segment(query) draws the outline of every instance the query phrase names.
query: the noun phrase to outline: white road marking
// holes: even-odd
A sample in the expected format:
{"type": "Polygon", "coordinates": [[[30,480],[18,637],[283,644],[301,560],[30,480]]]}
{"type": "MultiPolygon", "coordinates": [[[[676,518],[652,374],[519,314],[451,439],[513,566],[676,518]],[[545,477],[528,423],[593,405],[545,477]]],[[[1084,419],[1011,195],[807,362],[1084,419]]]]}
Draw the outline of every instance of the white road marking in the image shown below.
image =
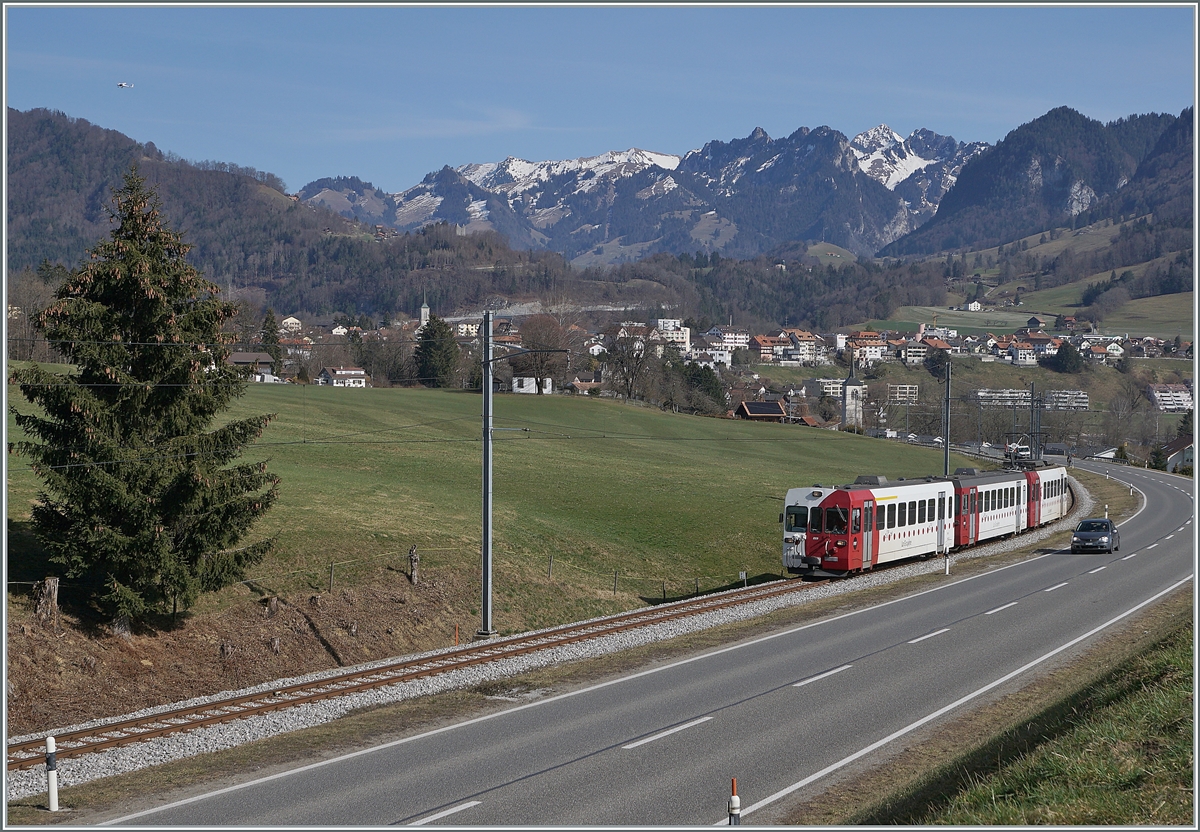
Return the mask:
{"type": "Polygon", "coordinates": [[[1178,530],[1177,528],[1177,532],[1182,532],[1185,530],[1185,526],[1181,526],[1178,530]]]}
{"type": "Polygon", "coordinates": [[[1174,533],[1170,535],[1169,535],[1164,538],[1164,540],[1169,540],[1173,538],[1174,537],[1174,533]]]}
{"type": "Polygon", "coordinates": [[[664,731],[652,736],[621,747],[625,750],[632,749],[647,743],[660,739],[677,732],[702,723],[708,721],[713,718],[706,716],[664,731]]]}
{"type": "Polygon", "coordinates": [[[471,801],[460,805],[426,817],[413,822],[408,825],[419,826],[456,813],[480,804],[482,801],[471,801]]]}
{"type": "Polygon", "coordinates": [[[1136,556],[1138,552],[1135,552],[1120,559],[1123,561],[1128,560],[1136,556]]]}
{"type": "Polygon", "coordinates": [[[794,687],[800,687],[827,677],[851,668],[853,666],[848,664],[841,667],[828,671],[793,684],[794,687]]]}
{"type": "Polygon", "coordinates": [[[986,615],[990,615],[994,614],[1011,607],[1017,605],[1018,602],[1014,601],[989,611],[984,614],[986,615]]]}
{"type": "Polygon", "coordinates": [[[1047,592],[1053,591],[1064,586],[1068,585],[1068,582],[1063,582],[1042,591],[1047,592]]]}
{"type": "Polygon", "coordinates": [[[1154,543],[1146,547],[1146,551],[1147,550],[1157,547],[1158,543],[1154,543]]]}
{"type": "MultiPolygon", "coordinates": [[[[1067,642],[1009,673],[933,712],[797,782],[765,798],[742,809],[742,818],[793,793],[863,757],[867,756],[891,742],[939,718],[949,712],[1018,676],[1142,609],[1194,579],[1193,574],[1169,587],[1093,629],[1067,642]]],[[[716,826],[728,826],[728,815],[711,825],[716,826]]]]}
{"type": "Polygon", "coordinates": [[[1090,570],[1088,574],[1094,574],[1107,568],[1106,566],[1101,566],[1095,569],[1091,570],[1090,570]]]}
{"type": "Polygon", "coordinates": [[[909,641],[908,644],[914,644],[929,638],[931,638],[942,633],[947,632],[950,628],[944,628],[939,630],[925,635],[909,641]]]}

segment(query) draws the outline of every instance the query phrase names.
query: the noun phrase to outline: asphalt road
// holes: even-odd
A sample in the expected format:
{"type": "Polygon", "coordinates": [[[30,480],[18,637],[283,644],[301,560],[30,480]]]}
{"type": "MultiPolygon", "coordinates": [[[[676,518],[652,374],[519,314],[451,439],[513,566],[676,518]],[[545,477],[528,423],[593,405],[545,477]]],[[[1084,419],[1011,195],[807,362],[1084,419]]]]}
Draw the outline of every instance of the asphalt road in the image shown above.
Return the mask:
{"type": "Polygon", "coordinates": [[[1194,570],[1192,481],[1151,471],[1081,463],[1133,484],[1147,496],[1143,509],[1121,526],[1122,551],[1109,555],[1047,554],[885,603],[752,640],[558,697],[537,700],[499,713],[122,819],[119,824],[280,826],[493,825],[708,825],[726,823],[731,780],[737,778],[744,822],[751,825],[794,792],[860,759],[867,758],[919,728],[1029,679],[1035,668],[1070,655],[1109,626],[1192,580],[1194,570]]]}

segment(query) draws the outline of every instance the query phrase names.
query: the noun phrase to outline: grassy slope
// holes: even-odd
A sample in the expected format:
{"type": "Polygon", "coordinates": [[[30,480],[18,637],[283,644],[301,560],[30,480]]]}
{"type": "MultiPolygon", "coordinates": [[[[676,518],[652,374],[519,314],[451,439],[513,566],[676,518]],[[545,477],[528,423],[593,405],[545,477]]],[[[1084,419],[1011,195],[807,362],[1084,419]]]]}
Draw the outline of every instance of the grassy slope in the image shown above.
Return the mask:
{"type": "MultiPolygon", "coordinates": [[[[992,311],[975,313],[951,311],[943,307],[903,307],[895,311],[887,321],[873,321],[863,324],[861,328],[915,330],[918,323],[932,324],[935,312],[939,325],[955,327],[964,333],[981,333],[985,331],[1009,331],[1023,326],[1032,315],[1053,317],[1058,314],[1070,315],[1079,312],[1081,295],[1090,283],[1107,280],[1111,273],[1107,270],[1055,288],[1021,293],[1022,307],[998,307],[992,311]]],[[[1189,293],[1134,300],[1104,321],[1102,331],[1106,333],[1126,333],[1171,338],[1180,333],[1185,340],[1192,340],[1194,333],[1194,293],[1189,293]]],[[[1040,234],[1026,237],[1027,254],[1052,259],[1068,249],[1077,254],[1102,250],[1119,232],[1119,228],[1107,221],[1072,232],[1068,229],[1060,229],[1064,235],[1055,240],[1039,244],[1040,234]]],[[[1018,287],[1030,287],[1033,283],[1032,275],[1025,275],[996,287],[989,292],[989,298],[1011,297],[1018,287]]],[[[1165,267],[1176,258],[1177,252],[1170,252],[1155,260],[1119,268],[1118,273],[1128,270],[1138,276],[1152,266],[1165,267]]],[[[989,285],[997,279],[1000,268],[978,269],[973,267],[975,251],[967,255],[968,276],[978,272],[989,285]]],[[[997,247],[979,251],[980,256],[997,258],[997,247]]],[[[961,294],[952,293],[946,305],[961,305],[961,294]]]]}
{"type": "MultiPolygon", "coordinates": [[[[496,564],[496,626],[510,630],[599,613],[661,595],[663,580],[670,595],[731,583],[743,569],[751,576],[780,573],[778,515],[784,490],[797,484],[848,482],[862,472],[906,477],[941,472],[941,453],[827,431],[684,416],[593,398],[500,396],[496,400],[496,424],[497,430],[494,454],[494,549],[496,564]],[[611,593],[613,569],[621,573],[621,595],[611,593]],[[550,556],[554,556],[554,583],[544,581],[550,556]]],[[[289,385],[250,385],[229,416],[273,412],[279,415],[245,459],[266,459],[282,479],[279,501],[258,528],[260,533],[280,536],[276,552],[250,572],[278,592],[325,584],[330,562],[358,561],[337,566],[338,583],[367,579],[383,557],[403,566],[409,544],[419,544],[422,569],[477,573],[481,530],[481,397],[464,392],[400,389],[351,390],[289,385]]],[[[38,483],[19,457],[9,458],[9,518],[23,531],[38,483]]],[[[29,537],[15,534],[9,570],[41,577],[29,537]]],[[[199,611],[235,601],[228,591],[202,602],[199,611]]],[[[25,401],[10,387],[10,401],[21,406],[25,401]]]]}

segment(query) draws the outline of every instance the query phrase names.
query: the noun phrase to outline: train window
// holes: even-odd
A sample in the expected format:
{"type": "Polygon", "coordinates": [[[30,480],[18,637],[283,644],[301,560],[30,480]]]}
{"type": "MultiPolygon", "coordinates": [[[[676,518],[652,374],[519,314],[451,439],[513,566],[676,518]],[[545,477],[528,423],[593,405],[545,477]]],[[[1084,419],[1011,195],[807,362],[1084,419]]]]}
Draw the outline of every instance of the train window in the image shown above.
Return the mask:
{"type": "Polygon", "coordinates": [[[916,516],[916,501],[910,501],[908,505],[909,524],[914,526],[917,522],[916,516]]]}
{"type": "Polygon", "coordinates": [[[927,517],[928,521],[933,522],[935,515],[935,509],[936,503],[935,499],[931,498],[928,500],[927,517]]]}
{"type": "Polygon", "coordinates": [[[981,495],[982,499],[982,507],[981,511],[985,513],[989,512],[991,509],[991,491],[986,491],[981,495]]]}
{"type": "Polygon", "coordinates": [[[955,515],[964,514],[966,513],[961,494],[954,494],[954,511],[955,515]]]}
{"type": "Polygon", "coordinates": [[[851,515],[851,534],[856,534],[860,533],[861,515],[861,509],[857,508],[853,508],[851,515]]]}
{"type": "Polygon", "coordinates": [[[944,496],[939,496],[937,499],[937,520],[945,520],[945,500],[944,496]]]}
{"type": "Polygon", "coordinates": [[[808,506],[788,506],[785,516],[786,522],[785,527],[785,531],[805,531],[808,524],[808,506]]]}
{"type": "Polygon", "coordinates": [[[881,531],[887,527],[886,516],[886,504],[877,504],[876,509],[876,525],[881,531]]]}
{"type": "Polygon", "coordinates": [[[1004,508],[1010,508],[1013,503],[1013,499],[1012,488],[1006,488],[1004,496],[1005,498],[1004,508]]]}
{"type": "Polygon", "coordinates": [[[810,532],[819,533],[822,531],[822,513],[819,507],[814,507],[809,516],[810,526],[810,532]]]}
{"type": "Polygon", "coordinates": [[[869,504],[865,507],[864,522],[864,531],[868,533],[873,532],[875,511],[869,504]]]}
{"type": "Polygon", "coordinates": [[[889,503],[887,506],[887,519],[886,528],[891,529],[896,527],[896,503],[889,503]]]}
{"type": "Polygon", "coordinates": [[[847,508],[837,507],[830,507],[825,510],[825,532],[831,534],[845,534],[847,529],[848,513],[847,508]]]}
{"type": "Polygon", "coordinates": [[[920,500],[918,506],[918,523],[924,523],[926,518],[926,509],[925,500],[920,500]]]}
{"type": "Polygon", "coordinates": [[[905,504],[901,503],[899,507],[898,527],[903,527],[907,525],[907,510],[905,504]]]}

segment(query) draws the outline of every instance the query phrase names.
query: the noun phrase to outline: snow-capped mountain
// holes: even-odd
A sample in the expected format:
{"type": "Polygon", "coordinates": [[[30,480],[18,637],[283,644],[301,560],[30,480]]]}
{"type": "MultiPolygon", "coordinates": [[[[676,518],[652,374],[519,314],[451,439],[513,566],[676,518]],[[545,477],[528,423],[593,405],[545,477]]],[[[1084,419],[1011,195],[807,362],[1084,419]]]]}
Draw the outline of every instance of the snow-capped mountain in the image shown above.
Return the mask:
{"type": "Polygon", "coordinates": [[[948,136],[942,136],[924,128],[916,130],[905,139],[884,123],[854,137],[851,144],[862,171],[902,197],[914,219],[914,227],[919,226],[935,214],[941,199],[954,183],[964,163],[990,146],[985,143],[961,143],[948,136]]]}
{"type": "Polygon", "coordinates": [[[507,236],[512,246],[553,249],[582,265],[605,264],[638,259],[656,251],[682,252],[717,251],[730,256],[753,257],[794,239],[826,240],[867,255],[914,229],[931,216],[964,161],[987,145],[965,145],[922,129],[904,139],[883,124],[850,140],[831,127],[801,128],[785,138],[773,139],[760,127],[743,139],[710,142],[681,156],[635,148],[576,159],[534,162],[510,157],[500,162],[446,167],[401,193],[385,194],[354,178],[320,181],[304,188],[301,197],[366,221],[408,231],[436,221],[453,222],[472,232],[492,229],[507,236]]]}

